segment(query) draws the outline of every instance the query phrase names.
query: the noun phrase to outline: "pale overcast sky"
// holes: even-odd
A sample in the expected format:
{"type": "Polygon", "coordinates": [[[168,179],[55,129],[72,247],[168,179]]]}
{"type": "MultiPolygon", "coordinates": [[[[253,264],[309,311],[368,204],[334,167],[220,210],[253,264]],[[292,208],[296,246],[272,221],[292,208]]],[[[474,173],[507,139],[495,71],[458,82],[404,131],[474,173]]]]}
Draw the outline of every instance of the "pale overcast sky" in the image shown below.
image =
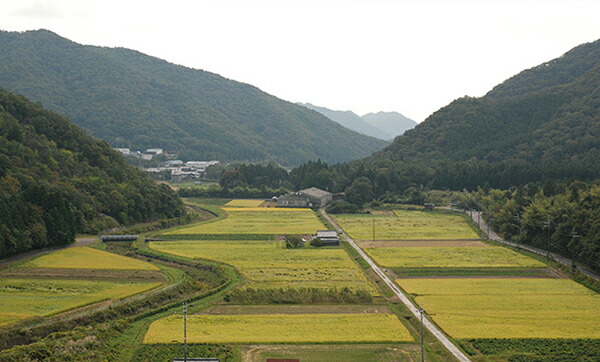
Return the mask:
{"type": "Polygon", "coordinates": [[[0,0],[0,30],[20,31],[44,28],[81,44],[129,48],[179,64],[216,73],[228,78],[254,85],[275,96],[293,102],[307,102],[338,110],[351,110],[359,114],[380,111],[397,111],[420,122],[433,112],[460,96],[482,96],[495,85],[520,71],[559,56],[577,45],[600,38],[600,0],[497,0],[447,1],[339,0],[195,0],[136,1],[114,0],[0,0]]]}

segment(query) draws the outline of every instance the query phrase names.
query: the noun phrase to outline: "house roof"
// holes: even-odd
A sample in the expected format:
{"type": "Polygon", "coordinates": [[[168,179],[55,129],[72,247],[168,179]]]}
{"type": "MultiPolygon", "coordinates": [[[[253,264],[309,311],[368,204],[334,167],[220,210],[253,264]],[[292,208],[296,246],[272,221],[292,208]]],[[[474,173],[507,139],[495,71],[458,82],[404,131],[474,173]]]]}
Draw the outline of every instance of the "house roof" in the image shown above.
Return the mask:
{"type": "Polygon", "coordinates": [[[332,194],[326,191],[313,187],[299,191],[299,192],[307,195],[319,198],[325,197],[332,194]]]}
{"type": "Polygon", "coordinates": [[[317,237],[321,238],[322,237],[334,237],[338,238],[337,233],[335,230],[319,230],[321,231],[317,231],[317,237]]]}

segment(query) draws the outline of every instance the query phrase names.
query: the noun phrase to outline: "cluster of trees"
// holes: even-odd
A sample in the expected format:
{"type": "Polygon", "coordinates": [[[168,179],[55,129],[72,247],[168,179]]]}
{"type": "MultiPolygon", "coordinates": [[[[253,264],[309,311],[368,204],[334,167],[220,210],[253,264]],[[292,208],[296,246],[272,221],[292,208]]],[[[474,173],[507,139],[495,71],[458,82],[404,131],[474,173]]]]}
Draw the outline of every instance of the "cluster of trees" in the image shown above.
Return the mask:
{"type": "Polygon", "coordinates": [[[470,205],[483,210],[485,218],[496,231],[506,239],[550,250],[568,256],[574,255],[576,259],[600,271],[600,183],[585,183],[578,181],[556,183],[549,180],[544,183],[533,183],[505,190],[493,189],[487,190],[481,189],[471,194],[470,205]]]}
{"type": "Polygon", "coordinates": [[[68,244],[74,241],[76,233],[94,233],[108,227],[183,216],[185,212],[183,204],[167,186],[155,184],[147,175],[126,163],[121,156],[110,148],[105,142],[94,139],[70,123],[67,119],[30,102],[23,98],[0,90],[0,258],[33,249],[68,244]]]}

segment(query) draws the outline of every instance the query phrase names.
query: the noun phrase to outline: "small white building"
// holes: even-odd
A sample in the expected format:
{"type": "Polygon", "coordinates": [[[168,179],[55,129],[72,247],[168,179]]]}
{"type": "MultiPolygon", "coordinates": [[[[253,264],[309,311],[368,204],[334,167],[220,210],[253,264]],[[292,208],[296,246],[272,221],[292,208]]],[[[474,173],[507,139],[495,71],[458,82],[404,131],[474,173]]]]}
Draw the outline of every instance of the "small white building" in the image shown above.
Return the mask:
{"type": "Polygon", "coordinates": [[[129,148],[113,148],[114,150],[119,152],[124,155],[129,155],[131,152],[129,148]]]}

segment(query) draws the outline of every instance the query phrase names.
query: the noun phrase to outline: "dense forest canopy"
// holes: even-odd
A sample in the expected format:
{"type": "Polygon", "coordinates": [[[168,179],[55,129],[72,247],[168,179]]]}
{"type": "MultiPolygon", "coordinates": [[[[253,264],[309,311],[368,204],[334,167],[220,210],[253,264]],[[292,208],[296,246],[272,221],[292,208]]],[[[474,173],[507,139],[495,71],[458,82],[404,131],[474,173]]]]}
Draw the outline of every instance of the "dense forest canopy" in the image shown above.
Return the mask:
{"type": "Polygon", "coordinates": [[[105,140],[114,147],[128,147],[139,150],[156,147],[178,152],[181,159],[232,161],[236,160],[254,162],[272,159],[288,167],[320,158],[332,163],[362,158],[386,146],[387,142],[350,131],[316,112],[269,95],[252,86],[224,78],[216,74],[175,65],[131,50],[96,47],[77,44],[48,31],[42,30],[20,33],[0,31],[0,85],[10,91],[24,95],[48,108],[65,115],[97,137],[105,140]]]}
{"type": "Polygon", "coordinates": [[[114,151],[104,142],[92,138],[65,118],[28,101],[22,97],[0,90],[0,258],[33,249],[72,243],[76,233],[95,233],[106,227],[183,216],[185,212],[182,202],[167,186],[154,183],[147,175],[125,162],[121,155],[114,151]]]}

